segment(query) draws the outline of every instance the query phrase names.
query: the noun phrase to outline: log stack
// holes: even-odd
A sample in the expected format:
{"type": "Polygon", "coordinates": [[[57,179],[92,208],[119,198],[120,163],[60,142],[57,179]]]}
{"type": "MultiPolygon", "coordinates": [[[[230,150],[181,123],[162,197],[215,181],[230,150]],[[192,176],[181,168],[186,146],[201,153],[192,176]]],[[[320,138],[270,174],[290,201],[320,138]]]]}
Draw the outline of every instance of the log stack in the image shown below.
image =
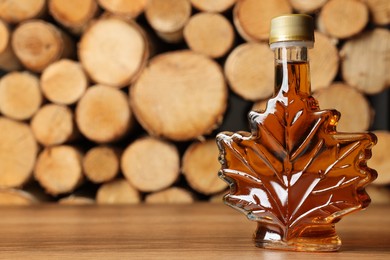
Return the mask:
{"type": "Polygon", "coordinates": [[[338,127],[338,131],[374,131],[379,139],[369,166],[378,170],[379,177],[368,189],[374,203],[390,204],[390,115],[389,111],[390,63],[390,6],[387,0],[281,0],[269,1],[247,0],[36,0],[0,1],[0,205],[32,205],[46,200],[68,205],[158,203],[192,203],[199,200],[220,201],[228,185],[218,178],[218,151],[214,139],[217,132],[227,130],[248,130],[246,116],[250,109],[261,110],[266,107],[266,99],[272,96],[274,80],[273,55],[267,43],[270,21],[273,16],[290,13],[308,13],[316,20],[315,47],[310,50],[312,89],[322,108],[337,108],[342,114],[338,127]]]}

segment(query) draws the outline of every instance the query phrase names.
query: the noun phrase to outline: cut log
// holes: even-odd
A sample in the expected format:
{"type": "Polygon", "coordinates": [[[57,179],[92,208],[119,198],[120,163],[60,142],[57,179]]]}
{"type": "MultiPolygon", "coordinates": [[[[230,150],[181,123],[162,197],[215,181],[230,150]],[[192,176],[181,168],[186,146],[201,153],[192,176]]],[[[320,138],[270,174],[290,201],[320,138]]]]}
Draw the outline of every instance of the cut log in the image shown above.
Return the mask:
{"type": "Polygon", "coordinates": [[[90,87],[78,103],[76,110],[76,122],[81,133],[89,139],[98,143],[106,143],[116,141],[125,135],[128,131],[130,127],[132,118],[127,95],[123,92],[117,89],[111,87],[100,85],[95,85],[97,86],[90,87]]]}
{"type": "Polygon", "coordinates": [[[374,131],[378,138],[378,142],[372,149],[372,158],[368,162],[368,166],[374,169],[378,172],[378,178],[372,183],[375,185],[390,185],[390,168],[389,153],[388,153],[390,145],[390,131],[374,131]]]}
{"type": "Polygon", "coordinates": [[[191,14],[191,3],[187,0],[149,0],[148,4],[145,11],[145,15],[148,22],[151,26],[162,39],[168,42],[172,42],[173,43],[181,41],[183,37],[183,29],[185,25],[189,19],[191,14]]]}
{"type": "Polygon", "coordinates": [[[292,13],[292,8],[287,0],[262,1],[256,0],[241,0],[237,2],[233,11],[233,18],[235,26],[242,38],[243,38],[247,41],[256,41],[267,40],[269,36],[269,31],[271,19],[277,16],[292,13]]]}
{"type": "Polygon", "coordinates": [[[129,182],[124,179],[118,179],[101,185],[97,192],[96,199],[97,204],[137,204],[141,201],[139,192],[134,188],[133,188],[129,182]]]}
{"type": "Polygon", "coordinates": [[[77,135],[77,130],[75,129],[74,118],[72,111],[68,107],[61,105],[49,104],[42,107],[35,115],[31,121],[31,128],[35,137],[39,143],[45,146],[49,146],[62,144],[68,141],[73,140],[77,135]]]}
{"type": "Polygon", "coordinates": [[[11,33],[9,27],[6,23],[1,20],[0,21],[0,69],[8,71],[18,70],[22,67],[19,61],[13,51],[11,45],[11,33]]]}
{"type": "Polygon", "coordinates": [[[63,32],[52,24],[49,23],[42,20],[30,20],[18,26],[13,33],[12,40],[12,47],[16,55],[24,66],[30,70],[36,72],[41,72],[51,63],[62,58],[71,57],[74,53],[74,45],[68,35],[63,32]]]}
{"type": "Polygon", "coordinates": [[[120,166],[120,151],[112,147],[106,146],[97,146],[89,150],[86,154],[83,161],[83,166],[84,172],[88,179],[95,183],[107,182],[113,179],[118,175],[120,166]]]}
{"type": "Polygon", "coordinates": [[[224,196],[229,192],[225,191],[220,193],[219,193],[210,197],[209,202],[214,203],[223,203],[223,200],[224,196]]]}
{"type": "Polygon", "coordinates": [[[366,25],[369,19],[369,14],[367,6],[363,2],[359,0],[329,0],[323,7],[318,18],[318,27],[320,31],[333,37],[341,39],[347,38],[355,35],[362,31],[366,25]]]}
{"type": "Polygon", "coordinates": [[[6,75],[0,80],[0,112],[4,115],[10,118],[18,120],[25,120],[31,118],[34,114],[39,108],[42,102],[42,95],[39,86],[39,79],[34,75],[28,72],[11,72],[6,75]]]}
{"type": "Polygon", "coordinates": [[[259,101],[255,103],[254,104],[252,108],[252,110],[257,111],[262,113],[263,112],[266,110],[267,102],[267,100],[263,100],[259,101]]]}
{"type": "Polygon", "coordinates": [[[145,34],[135,22],[126,22],[118,18],[112,17],[101,19],[91,25],[84,33],[79,43],[79,47],[78,51],[80,60],[83,66],[93,81],[102,84],[117,87],[123,87],[130,84],[136,78],[138,74],[144,66],[149,54],[149,51],[145,34]]]}
{"type": "Polygon", "coordinates": [[[76,148],[65,145],[48,147],[43,150],[38,157],[35,167],[34,176],[35,178],[45,190],[48,194],[55,195],[71,192],[80,185],[83,179],[82,166],[82,155],[76,148]]]}
{"type": "Polygon", "coordinates": [[[37,18],[45,14],[46,8],[46,0],[16,0],[18,1],[12,0],[2,0],[0,3],[0,18],[9,23],[19,23],[26,20],[30,19],[37,18]]]}
{"type": "Polygon", "coordinates": [[[24,184],[30,179],[35,162],[38,150],[38,146],[28,125],[23,123],[14,121],[0,116],[0,187],[19,187],[24,184]]]}
{"type": "Polygon", "coordinates": [[[350,85],[356,87],[361,91],[367,94],[376,94],[381,92],[388,86],[390,86],[390,75],[389,71],[390,65],[390,60],[388,57],[388,53],[390,53],[390,31],[385,29],[375,29],[375,30],[367,32],[356,38],[350,40],[345,43],[340,53],[342,60],[341,58],[342,78],[350,85]]]}
{"type": "Polygon", "coordinates": [[[206,55],[213,58],[219,58],[225,55],[231,48],[233,44],[235,35],[233,27],[225,17],[219,14],[213,13],[198,13],[189,20],[184,29],[184,37],[187,44],[192,50],[206,55]]]}
{"type": "Polygon", "coordinates": [[[386,25],[390,23],[390,5],[388,0],[363,0],[367,5],[369,9],[373,19],[372,18],[373,22],[377,25],[386,25]]]}
{"type": "Polygon", "coordinates": [[[217,63],[203,55],[195,53],[191,51],[177,51],[175,52],[168,52],[155,57],[150,61],[149,65],[143,72],[140,77],[130,89],[130,102],[134,112],[138,120],[141,124],[151,135],[160,136],[179,141],[192,139],[200,136],[209,133],[219,125],[226,107],[227,91],[223,75],[220,67],[217,63]]]}
{"type": "Polygon", "coordinates": [[[290,2],[293,8],[299,12],[302,13],[312,13],[320,9],[328,0],[290,0],[290,2]]]}
{"type": "Polygon", "coordinates": [[[173,187],[168,189],[150,194],[146,196],[145,201],[148,204],[186,204],[193,203],[194,201],[193,195],[188,191],[184,189],[175,187],[173,187]]]}
{"type": "Polygon", "coordinates": [[[135,18],[143,12],[147,4],[148,0],[130,0],[132,1],[126,0],[98,0],[99,5],[107,11],[116,15],[118,15],[127,18],[135,18]]]}
{"type": "Polygon", "coordinates": [[[182,171],[185,176],[188,183],[193,189],[201,193],[208,195],[223,191],[228,187],[227,183],[222,180],[218,177],[218,172],[221,168],[220,164],[218,160],[219,151],[215,142],[215,140],[210,140],[203,142],[197,142],[192,144],[186,151],[183,157],[182,162],[182,171]]]}
{"type": "Polygon", "coordinates": [[[84,93],[88,85],[88,81],[87,77],[80,64],[77,62],[65,59],[63,59],[49,65],[43,72],[41,76],[41,88],[43,93],[48,100],[54,103],[68,105],[76,103],[81,97],[84,93]]]}
{"type": "Polygon", "coordinates": [[[271,96],[274,90],[274,55],[267,43],[246,43],[237,47],[231,52],[226,61],[224,71],[230,87],[233,91],[244,99],[254,101],[267,98],[271,96]]]}
{"type": "Polygon", "coordinates": [[[7,188],[0,188],[0,206],[5,206],[26,205],[30,205],[38,203],[38,200],[31,194],[25,191],[17,189],[7,188]]]}
{"type": "Polygon", "coordinates": [[[90,20],[96,15],[98,10],[98,6],[95,0],[82,0],[84,1],[76,0],[49,0],[48,7],[49,5],[49,11],[56,21],[68,28],[72,32],[77,34],[82,32],[85,28],[90,20]]]}
{"type": "Polygon", "coordinates": [[[59,204],[64,205],[85,205],[90,205],[95,204],[95,200],[91,198],[81,196],[71,195],[67,197],[65,197],[63,198],[58,201],[59,204]]]}
{"type": "Polygon", "coordinates": [[[387,187],[383,186],[381,186],[369,185],[369,186],[365,188],[371,199],[371,203],[377,205],[390,205],[390,191],[387,187]]]}
{"type": "Polygon", "coordinates": [[[152,192],[164,189],[172,185],[177,179],[179,175],[179,167],[180,161],[178,152],[175,146],[167,142],[151,137],[143,137],[145,138],[138,139],[127,147],[124,152],[121,159],[121,169],[126,179],[137,189],[144,192],[152,192]]]}
{"type": "Polygon", "coordinates": [[[319,105],[321,109],[337,109],[341,114],[341,118],[337,125],[337,130],[343,132],[362,132],[368,130],[372,121],[373,111],[369,103],[363,94],[359,92],[354,88],[342,83],[333,83],[330,87],[322,89],[314,93],[314,97],[318,100],[319,105]]]}
{"type": "Polygon", "coordinates": [[[339,65],[339,56],[338,51],[334,43],[325,35],[319,32],[315,32],[315,41],[314,48],[309,50],[310,65],[311,83],[311,88],[313,92],[321,88],[329,86],[335,77],[338,71],[339,65]]]}
{"type": "Polygon", "coordinates": [[[237,1],[238,0],[212,0],[214,1],[206,0],[190,0],[192,5],[197,9],[201,11],[208,12],[223,12],[232,7],[237,1]]]}

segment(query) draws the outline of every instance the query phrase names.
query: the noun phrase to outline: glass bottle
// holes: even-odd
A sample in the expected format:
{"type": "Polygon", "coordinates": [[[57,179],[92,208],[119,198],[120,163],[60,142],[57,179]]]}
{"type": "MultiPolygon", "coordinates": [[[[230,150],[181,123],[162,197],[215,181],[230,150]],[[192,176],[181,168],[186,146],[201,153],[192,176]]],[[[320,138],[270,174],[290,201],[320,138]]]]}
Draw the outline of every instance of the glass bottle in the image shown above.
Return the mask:
{"type": "Polygon", "coordinates": [[[249,121],[251,132],[224,132],[217,135],[217,142],[220,152],[219,160],[222,166],[218,175],[230,184],[230,192],[224,198],[225,203],[247,215],[250,220],[257,221],[258,225],[254,235],[255,246],[264,248],[299,251],[335,251],[340,248],[341,242],[335,231],[335,224],[345,215],[368,206],[370,199],[365,190],[365,186],[376,178],[376,171],[368,167],[366,163],[371,156],[371,148],[376,142],[376,136],[370,133],[338,133],[336,128],[340,115],[336,110],[320,110],[318,102],[311,96],[308,51],[314,44],[314,28],[312,18],[307,15],[286,15],[272,19],[269,45],[275,54],[275,89],[274,96],[268,100],[266,110],[262,112],[252,110],[249,114],[249,121]]]}

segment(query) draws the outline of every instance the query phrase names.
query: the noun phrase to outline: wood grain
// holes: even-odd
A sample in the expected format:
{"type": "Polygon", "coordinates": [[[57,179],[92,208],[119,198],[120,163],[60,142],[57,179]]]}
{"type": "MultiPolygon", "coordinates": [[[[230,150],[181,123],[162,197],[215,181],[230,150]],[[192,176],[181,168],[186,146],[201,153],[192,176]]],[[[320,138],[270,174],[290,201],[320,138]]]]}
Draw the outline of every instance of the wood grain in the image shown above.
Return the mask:
{"type": "Polygon", "coordinates": [[[357,259],[390,259],[390,218],[386,217],[390,214],[390,207],[370,207],[365,211],[348,216],[336,226],[344,245],[339,253],[301,253],[265,250],[254,247],[250,237],[255,228],[255,223],[248,221],[243,215],[224,205],[194,204],[192,205],[176,205],[88,206],[84,207],[70,206],[6,207],[1,209],[0,222],[0,243],[1,259],[45,259],[49,256],[54,259],[279,259],[357,259]]]}

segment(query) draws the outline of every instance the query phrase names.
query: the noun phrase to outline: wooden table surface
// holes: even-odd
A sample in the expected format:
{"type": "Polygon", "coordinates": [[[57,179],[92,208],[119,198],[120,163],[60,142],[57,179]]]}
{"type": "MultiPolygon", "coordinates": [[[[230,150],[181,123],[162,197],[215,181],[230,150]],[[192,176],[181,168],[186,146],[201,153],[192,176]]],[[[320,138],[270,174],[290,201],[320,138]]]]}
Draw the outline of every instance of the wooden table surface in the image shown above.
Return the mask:
{"type": "Polygon", "coordinates": [[[365,211],[349,215],[336,226],[343,243],[341,251],[334,253],[304,253],[264,250],[254,247],[250,237],[255,228],[255,223],[247,220],[245,216],[224,205],[206,204],[176,206],[150,205],[126,206],[68,206],[46,205],[35,207],[10,207],[0,208],[0,259],[192,259],[262,259],[271,260],[294,259],[358,259],[390,259],[390,207],[371,206],[365,211]]]}

